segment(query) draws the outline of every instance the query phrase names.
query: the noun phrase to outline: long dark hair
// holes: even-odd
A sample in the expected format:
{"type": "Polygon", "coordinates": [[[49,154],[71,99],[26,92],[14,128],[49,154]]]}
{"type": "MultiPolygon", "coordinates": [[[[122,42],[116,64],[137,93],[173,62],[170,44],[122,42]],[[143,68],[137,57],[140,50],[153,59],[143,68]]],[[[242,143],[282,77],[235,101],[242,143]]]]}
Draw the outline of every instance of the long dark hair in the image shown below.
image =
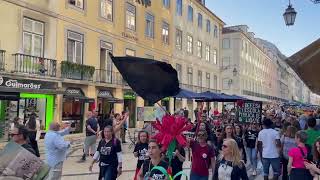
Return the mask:
{"type": "Polygon", "coordinates": [[[36,115],[35,114],[31,114],[29,118],[29,120],[27,124],[28,129],[32,130],[36,130],[36,115]]]}
{"type": "Polygon", "coordinates": [[[141,133],[146,133],[147,137],[147,139],[146,143],[149,143],[149,133],[147,131],[143,130],[142,130],[138,132],[138,136],[137,143],[141,143],[140,137],[141,133]]]}
{"type": "Polygon", "coordinates": [[[115,138],[114,135],[113,127],[108,125],[109,126],[105,126],[103,130],[102,132],[101,130],[101,138],[104,139],[105,139],[104,130],[104,129],[109,128],[107,129],[111,130],[112,134],[112,139],[115,138]]]}
{"type": "Polygon", "coordinates": [[[320,138],[317,138],[316,142],[313,144],[313,159],[316,163],[317,162],[320,160],[320,154],[316,146],[317,142],[318,143],[320,144],[320,138]]]}

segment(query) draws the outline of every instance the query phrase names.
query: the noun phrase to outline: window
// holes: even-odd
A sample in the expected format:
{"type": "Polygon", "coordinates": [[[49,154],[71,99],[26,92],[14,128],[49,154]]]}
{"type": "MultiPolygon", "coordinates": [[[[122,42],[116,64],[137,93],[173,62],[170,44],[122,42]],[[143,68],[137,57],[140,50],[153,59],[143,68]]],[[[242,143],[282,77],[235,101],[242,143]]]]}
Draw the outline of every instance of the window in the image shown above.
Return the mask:
{"type": "Polygon", "coordinates": [[[201,87],[202,87],[202,71],[198,71],[198,86],[201,87]]]}
{"type": "Polygon", "coordinates": [[[190,6],[188,6],[188,20],[189,22],[193,22],[193,8],[190,6]]]}
{"type": "Polygon", "coordinates": [[[228,78],[224,78],[226,79],[223,79],[223,89],[227,90],[228,88],[229,90],[232,82],[232,80],[228,78]]]}
{"type": "Polygon", "coordinates": [[[215,24],[214,26],[214,37],[217,38],[218,38],[218,28],[215,24]]]}
{"type": "Polygon", "coordinates": [[[208,45],[206,45],[205,50],[205,57],[206,61],[210,62],[210,46],[208,45]]]}
{"type": "Polygon", "coordinates": [[[206,73],[206,87],[209,88],[210,88],[210,84],[211,78],[210,77],[210,73],[206,73]]]}
{"type": "Polygon", "coordinates": [[[168,9],[170,8],[170,0],[162,0],[163,2],[163,6],[168,9]]]}
{"type": "Polygon", "coordinates": [[[226,39],[223,39],[222,43],[223,49],[229,49],[230,47],[230,39],[228,38],[224,38],[226,39]]]}
{"type": "Polygon", "coordinates": [[[202,28],[202,14],[198,13],[198,27],[201,28],[202,28]]]}
{"type": "Polygon", "coordinates": [[[176,64],[176,68],[178,79],[181,83],[182,80],[182,68],[181,64],[176,64]]]}
{"type": "Polygon", "coordinates": [[[211,24],[210,20],[207,19],[206,24],[206,32],[210,33],[211,31],[211,24]]]}
{"type": "Polygon", "coordinates": [[[197,41],[197,56],[200,58],[202,58],[202,42],[201,41],[197,41]]]}
{"type": "Polygon", "coordinates": [[[178,29],[176,29],[176,47],[178,50],[182,50],[182,31],[178,29]]]}
{"type": "Polygon", "coordinates": [[[136,56],[136,51],[131,49],[126,49],[125,52],[126,56],[136,56]]]}
{"type": "Polygon", "coordinates": [[[113,0],[101,0],[101,16],[106,19],[110,21],[113,21],[113,0]]]}
{"type": "Polygon", "coordinates": [[[176,0],[176,14],[180,16],[182,16],[182,0],[176,0]]]}
{"type": "Polygon", "coordinates": [[[113,46],[111,43],[103,41],[100,41],[100,73],[98,77],[99,77],[101,82],[107,82],[111,83],[112,81],[112,64],[113,64],[111,59],[108,53],[113,51],[113,46]]]}
{"type": "Polygon", "coordinates": [[[189,35],[187,37],[187,52],[191,54],[193,54],[193,37],[189,35]]]}
{"type": "Polygon", "coordinates": [[[85,0],[69,0],[69,4],[70,4],[78,8],[83,9],[84,9],[84,5],[83,1],[85,0]]]}
{"type": "Polygon", "coordinates": [[[146,58],[150,59],[154,59],[154,56],[149,54],[144,55],[146,56],[146,58]]]}
{"type": "Polygon", "coordinates": [[[213,51],[213,60],[214,64],[217,64],[217,58],[218,60],[217,55],[217,50],[215,48],[213,51]]]}
{"type": "Polygon", "coordinates": [[[188,69],[188,85],[193,85],[193,70],[190,66],[188,69]]]}
{"type": "Polygon", "coordinates": [[[218,82],[217,75],[214,75],[214,85],[213,83],[214,87],[213,87],[216,91],[218,88],[218,82]]]}
{"type": "Polygon", "coordinates": [[[71,31],[68,31],[67,34],[67,61],[69,61],[75,63],[82,64],[83,62],[83,36],[82,34],[71,31]]]}
{"type": "Polygon", "coordinates": [[[44,34],[44,23],[34,20],[28,18],[24,18],[23,21],[23,50],[25,54],[42,57],[43,55],[44,34]]]}
{"type": "Polygon", "coordinates": [[[136,29],[136,7],[133,5],[129,3],[127,3],[126,6],[126,27],[131,30],[135,31],[136,29]]]}
{"type": "Polygon", "coordinates": [[[154,38],[154,16],[148,13],[146,13],[146,25],[145,34],[147,37],[154,38]]]}
{"type": "Polygon", "coordinates": [[[222,67],[226,67],[225,68],[230,66],[230,57],[223,57],[222,60],[222,67]]]}
{"type": "Polygon", "coordinates": [[[169,44],[169,24],[165,22],[163,22],[162,27],[162,42],[165,44],[169,44]]]}

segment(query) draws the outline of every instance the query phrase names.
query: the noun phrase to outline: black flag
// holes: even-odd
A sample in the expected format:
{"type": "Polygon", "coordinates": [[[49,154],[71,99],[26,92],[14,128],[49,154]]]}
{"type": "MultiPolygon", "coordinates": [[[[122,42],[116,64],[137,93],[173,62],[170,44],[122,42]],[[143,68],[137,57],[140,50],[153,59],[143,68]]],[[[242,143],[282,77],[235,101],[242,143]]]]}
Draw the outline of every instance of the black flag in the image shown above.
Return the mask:
{"type": "Polygon", "coordinates": [[[134,91],[145,100],[146,100],[153,104],[162,99],[166,97],[173,96],[179,93],[180,89],[176,71],[171,65],[164,62],[157,61],[149,59],[136,57],[114,57],[110,52],[109,54],[113,62],[121,74],[122,74],[123,78],[134,91]]]}

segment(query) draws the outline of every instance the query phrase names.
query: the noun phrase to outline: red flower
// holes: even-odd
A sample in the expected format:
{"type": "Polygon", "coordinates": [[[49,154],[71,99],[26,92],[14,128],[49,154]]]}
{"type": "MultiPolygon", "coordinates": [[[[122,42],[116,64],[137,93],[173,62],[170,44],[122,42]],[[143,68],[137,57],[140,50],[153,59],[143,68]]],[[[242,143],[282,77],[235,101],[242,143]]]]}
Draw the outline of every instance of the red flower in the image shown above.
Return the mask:
{"type": "Polygon", "coordinates": [[[186,139],[182,133],[189,130],[193,127],[190,123],[189,126],[185,117],[179,116],[166,115],[162,118],[162,122],[161,123],[158,119],[153,125],[153,127],[159,131],[153,138],[155,138],[160,145],[161,143],[163,149],[161,150],[166,150],[171,142],[171,141],[175,139],[181,146],[185,146],[186,144],[186,139]]]}

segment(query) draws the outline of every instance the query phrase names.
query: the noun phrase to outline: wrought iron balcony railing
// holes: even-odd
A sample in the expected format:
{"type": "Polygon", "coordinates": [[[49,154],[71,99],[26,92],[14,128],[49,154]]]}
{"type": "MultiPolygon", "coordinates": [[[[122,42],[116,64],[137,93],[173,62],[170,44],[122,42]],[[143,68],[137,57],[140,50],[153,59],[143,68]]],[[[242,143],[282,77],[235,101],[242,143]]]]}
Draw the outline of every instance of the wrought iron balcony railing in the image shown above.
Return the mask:
{"type": "Polygon", "coordinates": [[[24,54],[16,53],[17,54],[13,54],[15,63],[14,70],[16,72],[20,73],[24,73],[38,75],[45,76],[56,77],[57,60],[40,57],[34,56],[24,54]]]}

